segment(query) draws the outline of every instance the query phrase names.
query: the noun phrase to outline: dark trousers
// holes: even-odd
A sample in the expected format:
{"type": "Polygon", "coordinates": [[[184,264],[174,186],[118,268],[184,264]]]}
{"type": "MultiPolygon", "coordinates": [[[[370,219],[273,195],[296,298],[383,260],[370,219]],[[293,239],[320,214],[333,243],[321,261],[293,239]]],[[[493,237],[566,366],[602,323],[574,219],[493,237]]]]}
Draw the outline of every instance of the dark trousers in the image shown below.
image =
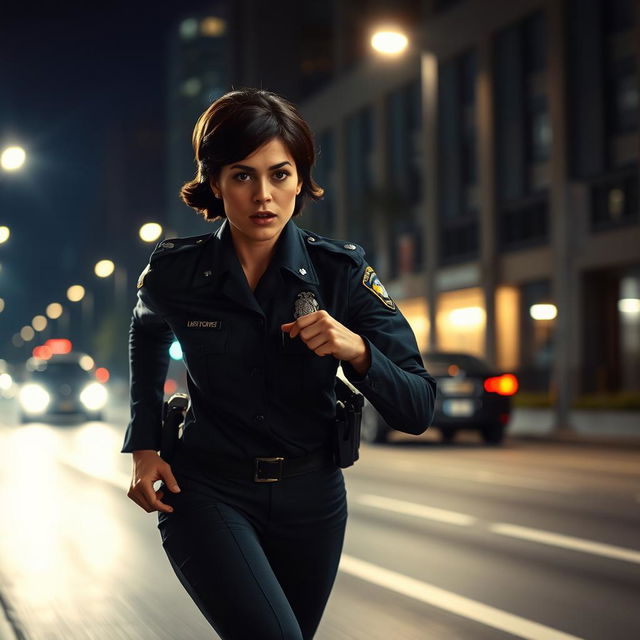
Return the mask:
{"type": "Polygon", "coordinates": [[[159,512],[158,517],[163,546],[176,575],[202,613],[223,640],[306,640],[314,637],[334,582],[341,554],[347,517],[346,494],[341,468],[331,467],[270,483],[233,479],[204,470],[201,466],[182,462],[171,466],[182,491],[175,495],[163,486],[164,502],[174,507],[173,514],[159,512]]]}

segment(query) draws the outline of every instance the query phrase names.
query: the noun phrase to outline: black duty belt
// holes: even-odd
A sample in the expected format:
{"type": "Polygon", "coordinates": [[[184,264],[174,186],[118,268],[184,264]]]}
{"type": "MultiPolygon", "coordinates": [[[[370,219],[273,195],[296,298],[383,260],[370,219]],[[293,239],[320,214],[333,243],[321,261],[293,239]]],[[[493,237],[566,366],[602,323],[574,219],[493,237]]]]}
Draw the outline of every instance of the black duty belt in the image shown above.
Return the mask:
{"type": "MultiPolygon", "coordinates": [[[[201,451],[191,451],[184,457],[195,458],[199,464],[205,471],[241,479],[252,479],[258,483],[273,483],[285,478],[299,475],[331,466],[336,466],[332,452],[322,450],[303,457],[294,458],[276,457],[258,457],[251,459],[239,459],[208,454],[201,451]]],[[[181,461],[181,466],[188,466],[188,462],[180,455],[181,461]]]]}

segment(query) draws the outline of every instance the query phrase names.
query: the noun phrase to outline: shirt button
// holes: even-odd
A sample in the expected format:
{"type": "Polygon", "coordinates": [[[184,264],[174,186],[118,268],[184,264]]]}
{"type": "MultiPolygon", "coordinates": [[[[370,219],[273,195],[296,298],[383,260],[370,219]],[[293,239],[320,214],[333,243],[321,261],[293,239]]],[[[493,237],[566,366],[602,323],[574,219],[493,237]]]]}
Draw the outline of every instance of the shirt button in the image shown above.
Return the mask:
{"type": "Polygon", "coordinates": [[[256,414],[255,419],[254,417],[255,421],[260,422],[264,421],[264,415],[259,415],[261,414],[257,415],[256,414]]]}

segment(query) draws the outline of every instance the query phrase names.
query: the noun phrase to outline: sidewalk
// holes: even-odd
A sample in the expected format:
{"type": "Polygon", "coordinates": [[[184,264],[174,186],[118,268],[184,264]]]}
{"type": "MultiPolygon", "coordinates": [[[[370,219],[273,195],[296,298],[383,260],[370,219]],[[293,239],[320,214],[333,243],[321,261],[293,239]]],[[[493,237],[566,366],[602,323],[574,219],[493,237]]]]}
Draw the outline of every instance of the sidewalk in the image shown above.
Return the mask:
{"type": "Polygon", "coordinates": [[[613,446],[621,446],[640,447],[640,411],[573,410],[571,414],[570,423],[571,429],[560,431],[554,431],[554,414],[552,409],[521,409],[513,410],[507,433],[509,438],[558,442],[565,442],[613,446]]]}

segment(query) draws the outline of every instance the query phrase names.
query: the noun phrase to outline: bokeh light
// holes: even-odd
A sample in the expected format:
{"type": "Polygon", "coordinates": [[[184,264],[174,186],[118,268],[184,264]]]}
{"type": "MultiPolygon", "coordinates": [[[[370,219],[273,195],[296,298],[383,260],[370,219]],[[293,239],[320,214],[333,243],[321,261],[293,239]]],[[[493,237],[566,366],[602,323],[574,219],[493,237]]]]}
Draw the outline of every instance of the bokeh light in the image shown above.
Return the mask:
{"type": "Polygon", "coordinates": [[[3,225],[1,226],[0,227],[0,244],[5,243],[9,238],[11,234],[10,229],[10,228],[4,225],[3,225]]]}
{"type": "Polygon", "coordinates": [[[78,302],[83,299],[85,294],[85,290],[83,286],[79,285],[73,285],[67,289],[67,298],[72,302],[78,302]]]}
{"type": "Polygon", "coordinates": [[[59,303],[55,302],[49,304],[46,309],[46,315],[51,319],[56,319],[61,316],[63,312],[63,306],[59,303]]]}
{"type": "Polygon", "coordinates": [[[147,223],[141,226],[139,231],[139,235],[141,239],[145,242],[154,242],[162,235],[163,229],[161,225],[157,223],[147,223]]]}
{"type": "Polygon", "coordinates": [[[47,321],[46,317],[41,315],[36,315],[32,320],[31,324],[34,330],[38,332],[43,331],[47,326],[47,321]]]}
{"type": "Polygon", "coordinates": [[[85,354],[80,358],[79,363],[80,367],[86,371],[90,371],[94,367],[95,363],[91,356],[85,354]]]}
{"type": "Polygon", "coordinates": [[[0,164],[2,168],[7,171],[14,171],[19,169],[24,165],[26,157],[26,152],[21,146],[10,146],[3,150],[2,154],[0,156],[0,164]]]}
{"type": "Polygon", "coordinates": [[[114,272],[115,268],[114,262],[108,259],[103,259],[96,263],[94,270],[96,276],[101,278],[105,278],[109,276],[114,272]]]}
{"type": "Polygon", "coordinates": [[[403,34],[398,31],[385,30],[376,32],[371,39],[371,45],[375,51],[385,54],[398,54],[403,52],[408,46],[408,38],[403,34]]]}
{"type": "Polygon", "coordinates": [[[34,329],[30,326],[24,326],[20,331],[20,337],[21,337],[23,341],[27,342],[31,341],[34,337],[35,333],[34,329]]]}

